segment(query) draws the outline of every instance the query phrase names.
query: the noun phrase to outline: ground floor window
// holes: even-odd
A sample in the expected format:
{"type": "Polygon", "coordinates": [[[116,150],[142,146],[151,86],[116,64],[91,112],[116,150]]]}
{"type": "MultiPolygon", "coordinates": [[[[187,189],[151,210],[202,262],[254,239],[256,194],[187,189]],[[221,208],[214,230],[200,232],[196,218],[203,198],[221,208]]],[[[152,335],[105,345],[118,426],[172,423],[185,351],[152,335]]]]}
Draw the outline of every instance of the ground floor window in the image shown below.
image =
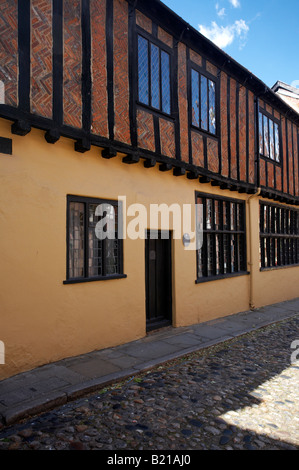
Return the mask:
{"type": "Polygon", "coordinates": [[[268,203],[260,202],[260,262],[261,268],[270,268],[282,266],[286,266],[299,264],[299,210],[294,209],[284,206],[268,203]]]}
{"type": "Polygon", "coordinates": [[[201,219],[202,229],[202,244],[197,251],[197,281],[211,280],[246,272],[246,238],[245,205],[244,201],[230,199],[199,193],[196,194],[196,202],[198,207],[202,206],[202,215],[201,219]]]}
{"type": "Polygon", "coordinates": [[[106,200],[73,196],[67,196],[67,281],[74,281],[78,282],[86,280],[97,280],[123,276],[122,245],[122,241],[118,235],[119,215],[120,208],[118,202],[106,200]]]}

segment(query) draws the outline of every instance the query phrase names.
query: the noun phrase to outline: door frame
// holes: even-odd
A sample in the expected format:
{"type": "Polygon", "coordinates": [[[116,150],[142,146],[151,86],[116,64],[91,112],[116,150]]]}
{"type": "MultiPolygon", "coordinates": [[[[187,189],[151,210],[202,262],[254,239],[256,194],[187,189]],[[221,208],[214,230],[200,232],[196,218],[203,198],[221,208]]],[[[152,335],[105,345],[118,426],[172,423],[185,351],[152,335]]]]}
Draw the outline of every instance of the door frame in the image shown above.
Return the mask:
{"type": "Polygon", "coordinates": [[[146,332],[150,332],[157,329],[164,327],[173,325],[173,258],[172,254],[173,250],[173,245],[172,241],[173,239],[171,230],[167,230],[147,229],[146,232],[144,254],[145,252],[145,303],[146,332]],[[165,320],[149,323],[147,321],[149,305],[149,296],[148,289],[149,285],[148,270],[149,255],[148,251],[150,234],[154,233],[158,235],[158,239],[162,239],[161,236],[163,233],[168,235],[168,239],[165,240],[168,241],[167,271],[168,283],[167,281],[168,287],[167,313],[165,316],[165,320]]]}

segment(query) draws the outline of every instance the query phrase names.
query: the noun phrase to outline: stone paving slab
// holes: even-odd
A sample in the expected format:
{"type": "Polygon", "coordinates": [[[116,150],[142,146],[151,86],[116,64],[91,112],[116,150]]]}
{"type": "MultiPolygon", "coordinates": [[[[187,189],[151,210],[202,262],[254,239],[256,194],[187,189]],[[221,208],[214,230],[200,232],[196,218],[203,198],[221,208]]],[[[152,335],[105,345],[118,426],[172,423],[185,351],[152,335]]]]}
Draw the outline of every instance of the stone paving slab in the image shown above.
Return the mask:
{"type": "Polygon", "coordinates": [[[167,328],[157,332],[151,333],[144,338],[130,343],[72,358],[68,358],[53,364],[48,364],[31,371],[23,373],[0,382],[0,422],[11,423],[37,410],[46,409],[102,387],[109,383],[117,381],[171,360],[255,330],[264,326],[292,317],[299,313],[299,298],[290,301],[268,306],[252,311],[248,311],[203,323],[180,328],[167,328]]]}

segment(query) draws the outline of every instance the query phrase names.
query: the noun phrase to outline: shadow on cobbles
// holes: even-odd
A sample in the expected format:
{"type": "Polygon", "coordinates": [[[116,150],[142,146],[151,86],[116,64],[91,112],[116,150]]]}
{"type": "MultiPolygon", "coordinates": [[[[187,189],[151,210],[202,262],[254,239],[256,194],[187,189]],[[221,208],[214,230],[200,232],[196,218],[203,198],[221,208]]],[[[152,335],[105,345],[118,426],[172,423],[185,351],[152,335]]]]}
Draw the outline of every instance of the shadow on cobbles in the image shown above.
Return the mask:
{"type": "Polygon", "coordinates": [[[100,391],[18,424],[0,429],[0,449],[109,450],[244,450],[299,450],[298,407],[298,390],[299,362],[291,364],[292,342],[299,339],[299,318],[295,318],[273,325],[220,345],[190,355],[100,391]]]}

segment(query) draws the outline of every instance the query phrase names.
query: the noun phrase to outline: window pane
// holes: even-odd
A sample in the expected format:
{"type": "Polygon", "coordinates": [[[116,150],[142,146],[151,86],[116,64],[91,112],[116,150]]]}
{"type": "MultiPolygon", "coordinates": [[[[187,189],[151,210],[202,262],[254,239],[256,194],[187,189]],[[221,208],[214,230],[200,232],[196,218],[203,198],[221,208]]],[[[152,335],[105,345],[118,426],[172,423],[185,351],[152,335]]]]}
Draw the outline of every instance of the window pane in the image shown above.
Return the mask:
{"type": "Polygon", "coordinates": [[[103,275],[102,264],[102,241],[97,238],[95,229],[97,224],[101,218],[95,215],[96,208],[98,207],[98,204],[89,204],[89,210],[88,219],[89,223],[88,234],[88,276],[90,277],[99,276],[103,275]]]}
{"type": "Polygon", "coordinates": [[[199,79],[199,75],[197,71],[192,70],[192,124],[198,127],[199,127],[199,79]]]}
{"type": "Polygon", "coordinates": [[[209,131],[213,134],[217,133],[216,132],[216,116],[215,97],[215,84],[213,81],[209,80],[209,131]]]}
{"type": "Polygon", "coordinates": [[[260,154],[263,154],[264,152],[263,133],[263,117],[262,113],[259,113],[259,150],[260,154]]]}
{"type": "Polygon", "coordinates": [[[273,121],[269,119],[269,123],[270,139],[270,157],[273,161],[275,156],[274,141],[274,125],[273,121]]]}
{"type": "Polygon", "coordinates": [[[208,276],[212,276],[213,274],[213,250],[213,236],[208,234],[207,237],[207,260],[208,258],[207,274],[208,276]]]}
{"type": "Polygon", "coordinates": [[[208,130],[208,85],[207,80],[208,79],[203,76],[201,76],[201,128],[205,130],[208,130]]]}
{"type": "Polygon", "coordinates": [[[229,273],[229,236],[226,234],[224,234],[223,237],[223,246],[224,250],[223,254],[224,258],[224,274],[229,273]]]}
{"type": "Polygon", "coordinates": [[[159,109],[160,107],[160,88],[159,84],[160,80],[160,73],[159,52],[159,48],[151,43],[151,105],[155,108],[159,109]]]}
{"type": "Polygon", "coordinates": [[[69,206],[69,278],[78,278],[84,276],[84,204],[82,203],[71,202],[69,206]]]}
{"type": "Polygon", "coordinates": [[[274,124],[275,140],[275,159],[278,163],[280,160],[280,150],[279,133],[279,127],[277,123],[274,124]]]}
{"type": "Polygon", "coordinates": [[[265,116],[263,116],[264,130],[264,155],[267,157],[269,157],[269,139],[268,122],[268,118],[265,116]]]}
{"type": "Polygon", "coordinates": [[[110,275],[119,273],[118,252],[119,254],[118,230],[118,216],[116,207],[111,207],[111,212],[106,216],[108,217],[109,231],[112,234],[114,230],[114,239],[106,239],[104,243],[105,255],[105,267],[106,275],[110,275]]]}
{"type": "Polygon", "coordinates": [[[211,199],[207,199],[206,202],[206,229],[211,229],[212,227],[212,201],[211,199]]]}
{"type": "Polygon", "coordinates": [[[163,51],[161,51],[161,66],[162,88],[162,111],[168,114],[170,114],[171,110],[170,101],[170,58],[169,54],[163,51]]]}
{"type": "Polygon", "coordinates": [[[139,98],[139,102],[149,105],[149,82],[148,59],[148,41],[140,36],[138,38],[138,76],[139,98]]]}

